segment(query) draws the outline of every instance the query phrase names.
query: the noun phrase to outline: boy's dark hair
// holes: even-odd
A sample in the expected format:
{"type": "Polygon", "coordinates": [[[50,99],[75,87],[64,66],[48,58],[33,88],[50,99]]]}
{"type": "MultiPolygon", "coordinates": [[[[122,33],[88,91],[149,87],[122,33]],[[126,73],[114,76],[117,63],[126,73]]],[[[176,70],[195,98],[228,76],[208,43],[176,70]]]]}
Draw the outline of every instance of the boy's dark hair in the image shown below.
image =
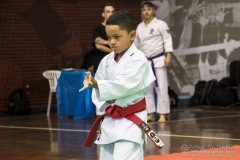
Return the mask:
{"type": "Polygon", "coordinates": [[[136,25],[135,20],[131,13],[127,11],[118,11],[116,12],[108,18],[107,23],[106,21],[106,25],[117,25],[123,30],[128,30],[126,31],[130,32],[134,30],[136,30],[136,25]]]}
{"type": "Polygon", "coordinates": [[[145,6],[152,8],[155,10],[156,10],[156,4],[155,6],[152,2],[146,1],[141,4],[141,8],[143,8],[145,6]]]}

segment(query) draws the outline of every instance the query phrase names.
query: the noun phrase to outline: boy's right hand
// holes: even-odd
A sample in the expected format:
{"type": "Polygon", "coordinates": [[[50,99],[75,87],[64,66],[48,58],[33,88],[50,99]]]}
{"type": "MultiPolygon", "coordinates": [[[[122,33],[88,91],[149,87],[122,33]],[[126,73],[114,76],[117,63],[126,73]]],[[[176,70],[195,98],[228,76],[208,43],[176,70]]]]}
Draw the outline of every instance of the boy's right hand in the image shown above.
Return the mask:
{"type": "Polygon", "coordinates": [[[112,100],[106,101],[111,104],[115,103],[116,99],[112,100]]]}
{"type": "Polygon", "coordinates": [[[91,73],[90,71],[89,71],[85,73],[85,78],[83,82],[83,86],[84,84],[83,88],[82,88],[78,91],[80,92],[84,90],[90,86],[92,84],[91,79],[92,78],[91,73]]]}

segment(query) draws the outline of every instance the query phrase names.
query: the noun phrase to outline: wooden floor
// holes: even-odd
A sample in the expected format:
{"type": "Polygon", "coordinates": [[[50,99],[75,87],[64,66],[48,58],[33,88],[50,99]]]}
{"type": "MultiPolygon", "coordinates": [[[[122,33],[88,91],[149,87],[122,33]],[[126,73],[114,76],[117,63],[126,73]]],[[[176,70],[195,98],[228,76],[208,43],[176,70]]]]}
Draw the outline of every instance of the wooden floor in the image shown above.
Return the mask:
{"type": "MultiPolygon", "coordinates": [[[[52,112],[49,118],[43,113],[37,113],[25,116],[0,116],[0,159],[3,160],[72,160],[98,160],[98,148],[95,144],[92,148],[85,148],[82,145],[95,118],[81,119],[74,119],[70,117],[58,118],[56,114],[52,112]]],[[[150,140],[148,144],[145,145],[145,156],[152,155],[166,154],[185,151],[188,150],[196,150],[202,148],[209,149],[213,148],[226,147],[236,145],[240,145],[240,106],[226,107],[201,106],[199,107],[179,108],[173,108],[167,122],[165,124],[153,123],[148,123],[159,135],[165,143],[165,147],[160,150],[155,148],[150,140]]]]}

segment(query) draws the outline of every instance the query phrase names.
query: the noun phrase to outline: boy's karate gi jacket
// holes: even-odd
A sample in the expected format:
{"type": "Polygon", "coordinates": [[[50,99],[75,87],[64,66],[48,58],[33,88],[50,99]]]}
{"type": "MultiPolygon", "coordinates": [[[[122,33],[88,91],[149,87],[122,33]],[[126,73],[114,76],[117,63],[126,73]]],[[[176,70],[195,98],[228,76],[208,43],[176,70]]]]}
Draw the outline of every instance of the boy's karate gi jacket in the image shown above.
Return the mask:
{"type": "MultiPolygon", "coordinates": [[[[95,79],[97,80],[99,90],[93,89],[92,96],[93,102],[100,111],[104,111],[110,105],[107,101],[116,99],[115,104],[123,108],[136,103],[143,99],[145,97],[147,88],[151,83],[155,81],[155,77],[149,64],[145,56],[141,51],[137,49],[134,43],[131,46],[124,54],[117,63],[114,59],[115,54],[116,53],[112,52],[103,58],[101,62],[95,75],[95,79]]],[[[97,144],[108,144],[120,140],[127,140],[142,144],[144,143],[144,139],[146,139],[144,132],[135,124],[125,118],[114,119],[106,115],[101,125],[101,133],[95,142],[97,144]]],[[[146,110],[141,112],[136,113],[137,116],[146,122],[147,113],[146,110]]]]}

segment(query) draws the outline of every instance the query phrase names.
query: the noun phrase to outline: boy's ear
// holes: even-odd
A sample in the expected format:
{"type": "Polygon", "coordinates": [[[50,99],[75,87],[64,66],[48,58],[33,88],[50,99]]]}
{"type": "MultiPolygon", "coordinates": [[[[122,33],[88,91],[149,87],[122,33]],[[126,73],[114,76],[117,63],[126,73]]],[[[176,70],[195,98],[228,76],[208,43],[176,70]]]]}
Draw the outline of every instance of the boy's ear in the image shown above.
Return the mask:
{"type": "Polygon", "coordinates": [[[135,38],[136,34],[136,31],[134,30],[130,32],[130,41],[133,42],[135,38]]]}

